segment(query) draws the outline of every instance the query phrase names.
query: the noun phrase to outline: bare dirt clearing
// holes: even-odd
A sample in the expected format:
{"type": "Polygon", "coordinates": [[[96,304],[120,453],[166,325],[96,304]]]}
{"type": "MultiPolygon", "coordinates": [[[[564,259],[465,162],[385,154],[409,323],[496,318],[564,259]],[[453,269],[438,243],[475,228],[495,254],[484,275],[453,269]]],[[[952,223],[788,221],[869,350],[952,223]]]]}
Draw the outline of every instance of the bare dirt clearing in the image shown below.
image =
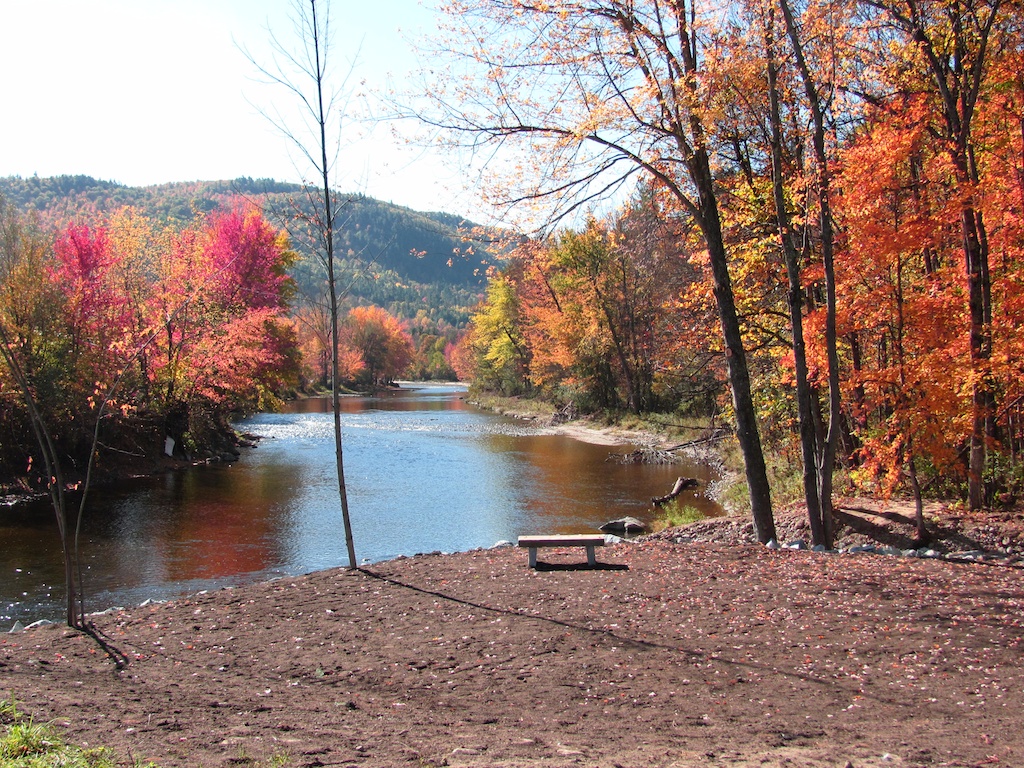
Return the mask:
{"type": "Polygon", "coordinates": [[[329,571],[96,616],[97,640],[55,625],[0,638],[0,697],[15,696],[22,710],[59,725],[71,741],[102,745],[168,766],[269,765],[274,756],[288,766],[450,765],[455,766],[809,766],[1024,765],[1024,589],[1017,566],[769,550],[755,545],[680,544],[652,539],[601,549],[605,569],[574,569],[579,550],[544,552],[553,569],[530,571],[523,551],[512,548],[398,560],[355,571],[329,571]]]}

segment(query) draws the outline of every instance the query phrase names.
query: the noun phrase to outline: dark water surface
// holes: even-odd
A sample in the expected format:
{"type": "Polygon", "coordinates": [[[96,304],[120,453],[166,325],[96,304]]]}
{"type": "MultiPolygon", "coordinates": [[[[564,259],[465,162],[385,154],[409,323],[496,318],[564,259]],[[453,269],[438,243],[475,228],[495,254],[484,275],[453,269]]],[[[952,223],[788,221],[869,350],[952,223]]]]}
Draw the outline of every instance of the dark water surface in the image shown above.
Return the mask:
{"type": "MultiPolygon", "coordinates": [[[[423,552],[468,550],[529,533],[592,532],[605,521],[628,514],[650,520],[650,497],[667,493],[678,475],[712,479],[710,469],[696,465],[624,465],[606,460],[610,452],[626,453],[632,446],[596,446],[558,435],[540,434],[535,428],[478,409],[466,403],[464,390],[453,386],[427,386],[378,398],[344,399],[344,456],[357,558],[368,563],[423,552]]],[[[328,400],[293,403],[288,413],[259,415],[238,425],[264,438],[236,464],[195,467],[92,492],[83,537],[88,612],[347,564],[335,473],[333,430],[328,400]]],[[[63,573],[54,516],[45,503],[0,507],[0,632],[15,620],[58,619],[63,616],[63,573]]],[[[715,512],[717,506],[693,493],[681,500],[715,512]]]]}

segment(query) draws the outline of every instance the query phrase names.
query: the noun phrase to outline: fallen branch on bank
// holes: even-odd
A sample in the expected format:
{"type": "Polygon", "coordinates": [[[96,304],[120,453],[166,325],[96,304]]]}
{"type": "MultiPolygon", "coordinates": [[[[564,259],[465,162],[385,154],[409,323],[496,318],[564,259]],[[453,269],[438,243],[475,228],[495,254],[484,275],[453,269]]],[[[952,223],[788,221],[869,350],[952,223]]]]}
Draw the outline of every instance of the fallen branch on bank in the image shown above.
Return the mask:
{"type": "Polygon", "coordinates": [[[670,493],[664,496],[652,498],[652,504],[656,506],[661,506],[679,496],[684,490],[698,486],[698,481],[693,478],[688,478],[678,477],[670,493]]]}
{"type": "Polygon", "coordinates": [[[678,456],[666,450],[648,447],[643,447],[626,454],[612,453],[607,457],[609,461],[613,460],[622,464],[666,464],[679,463],[681,460],[678,456]]]}
{"type": "Polygon", "coordinates": [[[662,450],[669,452],[674,452],[701,445],[716,442],[728,436],[729,432],[726,430],[720,430],[711,435],[671,446],[662,450]]]}

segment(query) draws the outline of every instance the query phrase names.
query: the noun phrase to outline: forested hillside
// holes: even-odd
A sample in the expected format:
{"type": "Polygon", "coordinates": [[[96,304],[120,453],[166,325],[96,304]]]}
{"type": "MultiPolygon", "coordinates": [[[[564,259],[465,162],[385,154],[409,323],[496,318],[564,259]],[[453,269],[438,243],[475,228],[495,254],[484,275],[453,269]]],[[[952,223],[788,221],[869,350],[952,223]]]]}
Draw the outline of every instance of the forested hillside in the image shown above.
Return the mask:
{"type": "MultiPolygon", "coordinates": [[[[481,298],[489,255],[486,246],[472,240],[473,224],[455,215],[437,212],[423,213],[361,195],[345,196],[336,246],[346,269],[351,304],[375,304],[404,319],[414,319],[424,311],[430,320],[460,327],[466,322],[470,308],[481,298]]],[[[0,178],[0,194],[22,213],[36,212],[47,221],[94,223],[127,206],[158,222],[190,222],[198,215],[225,209],[240,198],[256,203],[273,224],[291,231],[297,208],[304,209],[302,186],[265,179],[240,178],[235,180],[167,184],[144,187],[130,187],[85,176],[62,176],[47,178],[0,178]]],[[[292,270],[301,293],[315,293],[321,279],[313,268],[301,261],[292,270]]],[[[303,257],[306,240],[293,231],[292,245],[303,257]]]]}

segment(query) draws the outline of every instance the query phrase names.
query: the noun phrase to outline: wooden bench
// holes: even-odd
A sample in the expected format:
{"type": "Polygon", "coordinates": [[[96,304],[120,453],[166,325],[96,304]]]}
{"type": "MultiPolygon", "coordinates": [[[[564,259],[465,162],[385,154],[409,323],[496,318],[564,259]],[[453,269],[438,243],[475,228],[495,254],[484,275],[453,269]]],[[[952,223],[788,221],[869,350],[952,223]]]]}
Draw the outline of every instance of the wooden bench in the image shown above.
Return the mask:
{"type": "Polygon", "coordinates": [[[527,535],[518,537],[518,546],[529,548],[529,567],[536,569],[537,565],[537,549],[541,547],[585,547],[587,551],[587,560],[590,567],[597,566],[595,547],[604,546],[605,542],[604,536],[600,534],[577,534],[573,535],[527,535]]]}

